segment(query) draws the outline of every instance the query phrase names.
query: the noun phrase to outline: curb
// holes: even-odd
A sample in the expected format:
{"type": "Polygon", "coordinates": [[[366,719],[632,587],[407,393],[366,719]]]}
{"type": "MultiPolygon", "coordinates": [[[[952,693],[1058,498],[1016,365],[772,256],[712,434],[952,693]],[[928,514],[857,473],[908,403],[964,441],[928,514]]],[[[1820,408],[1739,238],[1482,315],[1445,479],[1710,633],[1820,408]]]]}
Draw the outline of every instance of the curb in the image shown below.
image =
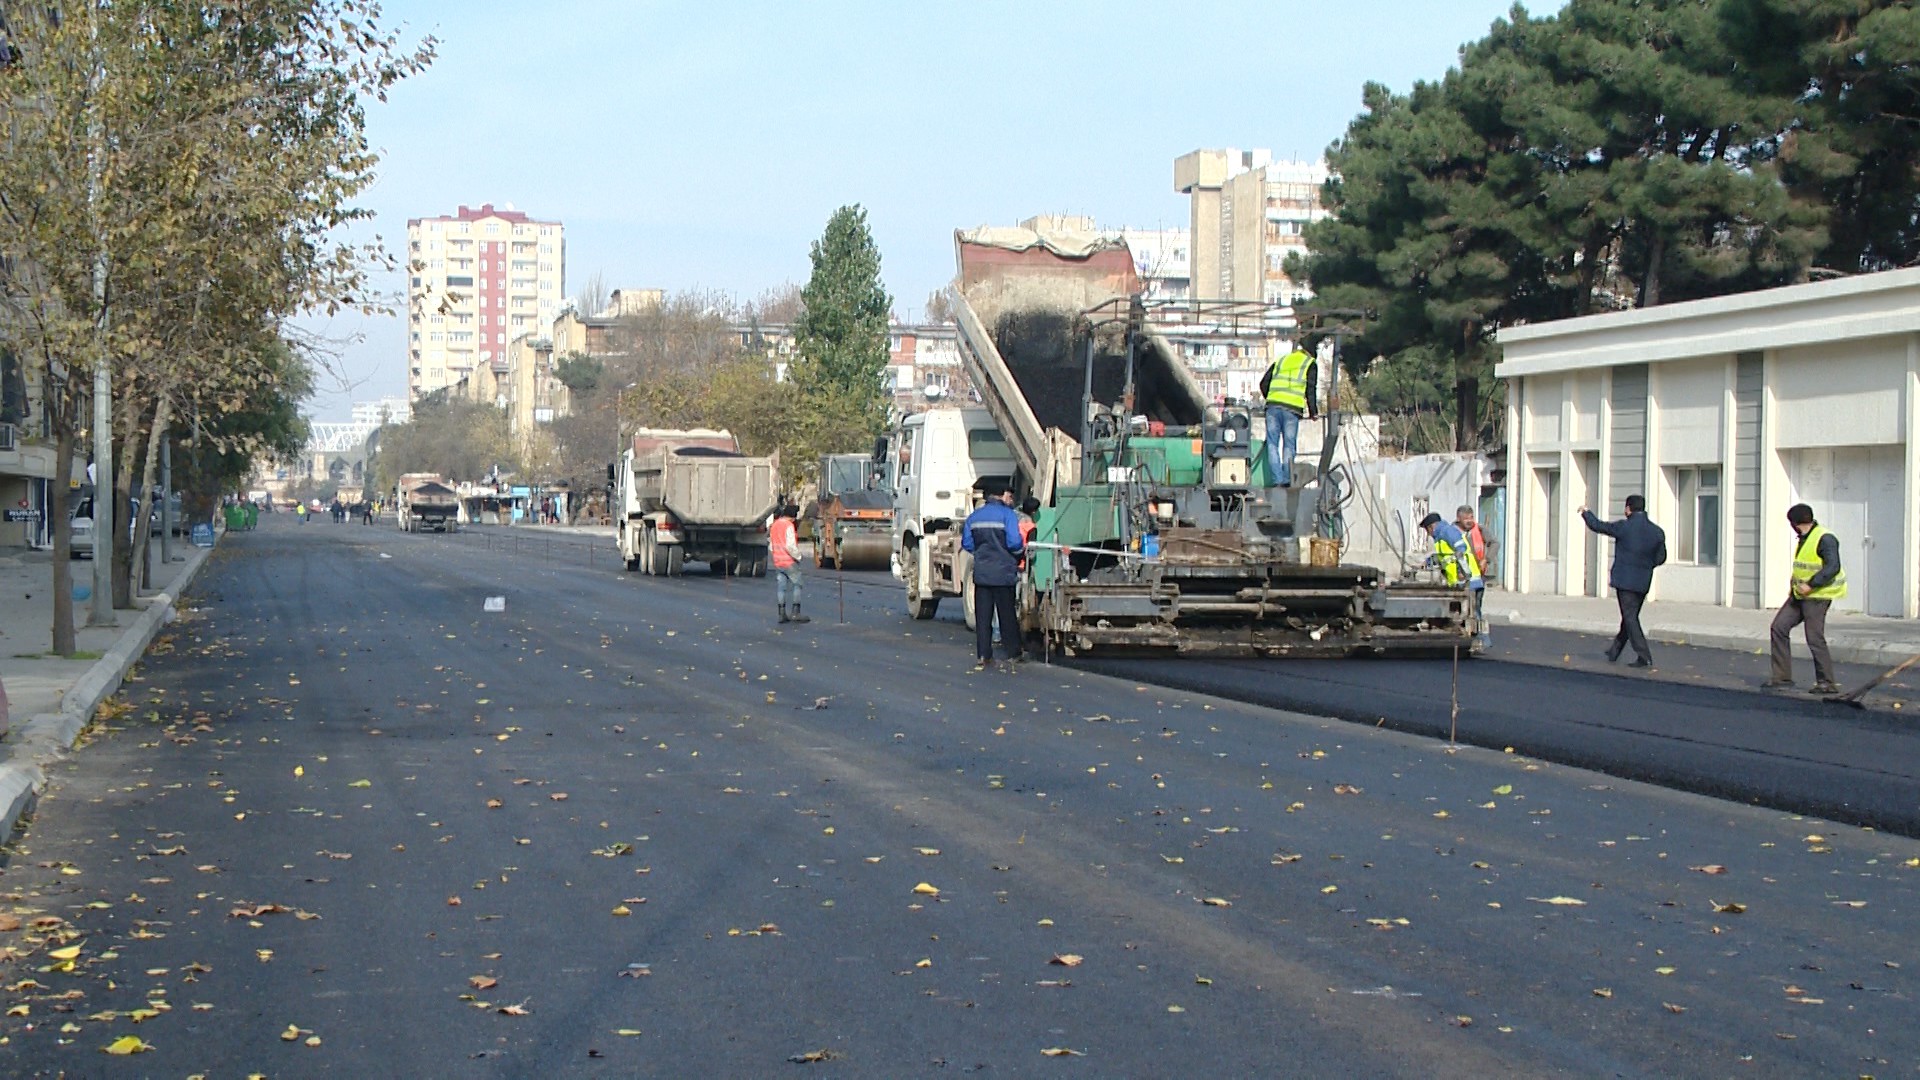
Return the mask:
{"type": "MultiPolygon", "coordinates": [[[[1649,641],[1764,655],[1769,647],[1764,631],[1757,637],[1717,631],[1697,632],[1670,627],[1644,626],[1649,641]]],[[[1915,648],[1908,642],[1849,642],[1829,637],[1829,650],[1835,662],[1871,665],[1888,665],[1913,655],[1915,648]]],[[[1612,634],[1616,627],[1587,620],[1529,615],[1516,609],[1489,610],[1487,618],[1511,625],[1603,636],[1612,634]]],[[[1792,644],[1795,659],[1811,660],[1802,637],[1796,636],[1792,644]]]]}
{"type": "Polygon", "coordinates": [[[161,627],[174,620],[176,599],[192,582],[215,548],[196,548],[189,556],[171,590],[155,594],[125,627],[112,647],[77,680],[62,698],[60,712],[37,714],[5,738],[6,759],[0,762],[0,843],[9,838],[22,815],[31,807],[46,783],[46,768],[66,755],[100,703],[119,689],[131,668],[140,660],[161,627]]]}

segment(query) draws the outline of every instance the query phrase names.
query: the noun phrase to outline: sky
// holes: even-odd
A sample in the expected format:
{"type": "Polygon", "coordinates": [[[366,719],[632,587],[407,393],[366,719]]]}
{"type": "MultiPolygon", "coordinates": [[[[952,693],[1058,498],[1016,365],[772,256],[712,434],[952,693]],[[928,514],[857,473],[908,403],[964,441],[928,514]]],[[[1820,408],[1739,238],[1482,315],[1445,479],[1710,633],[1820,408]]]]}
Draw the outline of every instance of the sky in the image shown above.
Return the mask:
{"type": "MultiPolygon", "coordinates": [[[[1363,85],[1376,81],[1399,91],[1440,76],[1512,6],[1509,0],[1051,0],[739,2],[735,0],[383,0],[384,23],[438,42],[435,63],[368,107],[368,136],[383,158],[377,181],[358,201],[376,216],[354,239],[380,238],[392,254],[404,251],[407,221],[490,202],[565,223],[567,295],[598,272],[609,286],[724,291],[746,300],[809,274],[809,248],[839,205],[866,207],[897,314],[910,319],[953,274],[952,230],[1058,212],[1089,215],[1105,226],[1186,226],[1187,200],[1172,190],[1172,160],[1198,148],[1269,148],[1277,158],[1317,159],[1358,112],[1363,85]]],[[[405,395],[405,318],[344,315],[300,323],[327,343],[332,359],[308,411],[317,420],[346,420],[351,400],[405,395]]],[[[382,293],[398,299],[405,284],[397,271],[377,278],[382,293]]],[[[1535,15],[1559,10],[1561,0],[1527,3],[1535,15]]]]}

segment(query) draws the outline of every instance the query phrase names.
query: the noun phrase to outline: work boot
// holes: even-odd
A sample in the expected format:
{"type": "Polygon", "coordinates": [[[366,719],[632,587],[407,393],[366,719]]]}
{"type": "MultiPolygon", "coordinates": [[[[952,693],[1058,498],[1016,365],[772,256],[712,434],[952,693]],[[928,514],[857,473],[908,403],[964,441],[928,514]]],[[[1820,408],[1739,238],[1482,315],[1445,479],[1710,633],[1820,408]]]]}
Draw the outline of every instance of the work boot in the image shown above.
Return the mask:
{"type": "Polygon", "coordinates": [[[794,623],[808,623],[812,620],[801,612],[800,605],[796,603],[792,606],[790,621],[794,623]]]}
{"type": "Polygon", "coordinates": [[[787,605],[781,604],[779,610],[778,622],[784,624],[792,621],[788,611],[787,605]]]}
{"type": "Polygon", "coordinates": [[[1831,681],[1823,680],[1817,682],[1809,689],[1809,693],[1816,696],[1834,696],[1842,693],[1842,687],[1831,681]]]}

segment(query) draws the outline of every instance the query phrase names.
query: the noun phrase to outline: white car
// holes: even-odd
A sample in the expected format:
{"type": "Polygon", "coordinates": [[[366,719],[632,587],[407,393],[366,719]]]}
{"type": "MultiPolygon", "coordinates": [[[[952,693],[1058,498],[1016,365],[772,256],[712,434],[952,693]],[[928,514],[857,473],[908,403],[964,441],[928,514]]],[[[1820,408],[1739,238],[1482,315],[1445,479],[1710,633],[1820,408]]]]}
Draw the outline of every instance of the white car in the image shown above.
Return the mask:
{"type": "Polygon", "coordinates": [[[91,499],[80,499],[75,502],[69,516],[70,545],[71,557],[78,558],[92,558],[95,550],[94,524],[91,499]]]}

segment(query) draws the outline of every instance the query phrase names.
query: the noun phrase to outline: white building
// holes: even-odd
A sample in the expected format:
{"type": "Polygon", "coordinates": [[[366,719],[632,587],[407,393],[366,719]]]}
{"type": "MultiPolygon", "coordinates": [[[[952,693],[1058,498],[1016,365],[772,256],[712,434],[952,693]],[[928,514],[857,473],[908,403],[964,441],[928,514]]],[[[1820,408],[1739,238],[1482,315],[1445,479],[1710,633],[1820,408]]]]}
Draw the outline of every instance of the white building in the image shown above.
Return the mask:
{"type": "Polygon", "coordinates": [[[408,388],[412,397],[457,385],[477,371],[488,372],[505,359],[509,342],[524,334],[545,332],[559,313],[564,293],[564,228],[559,222],[537,221],[517,210],[485,204],[476,209],[461,205],[453,216],[413,219],[408,222],[408,388]]]}
{"type": "Polygon", "coordinates": [[[1794,538],[1784,518],[1789,505],[1805,501],[1839,540],[1850,592],[1835,608],[1908,618],[1920,616],[1920,317],[1920,269],[1908,269],[1503,330],[1500,376],[1508,379],[1509,491],[1505,584],[1521,592],[1604,596],[1608,550],[1580,524],[1580,505],[1615,518],[1626,495],[1644,493],[1653,519],[1667,530],[1670,563],[1655,576],[1653,599],[1771,608],[1785,599],[1794,538]]]}
{"type": "Polygon", "coordinates": [[[412,412],[411,402],[404,398],[381,398],[368,401],[354,401],[351,405],[352,423],[370,430],[388,422],[402,424],[411,422],[412,412]]]}

